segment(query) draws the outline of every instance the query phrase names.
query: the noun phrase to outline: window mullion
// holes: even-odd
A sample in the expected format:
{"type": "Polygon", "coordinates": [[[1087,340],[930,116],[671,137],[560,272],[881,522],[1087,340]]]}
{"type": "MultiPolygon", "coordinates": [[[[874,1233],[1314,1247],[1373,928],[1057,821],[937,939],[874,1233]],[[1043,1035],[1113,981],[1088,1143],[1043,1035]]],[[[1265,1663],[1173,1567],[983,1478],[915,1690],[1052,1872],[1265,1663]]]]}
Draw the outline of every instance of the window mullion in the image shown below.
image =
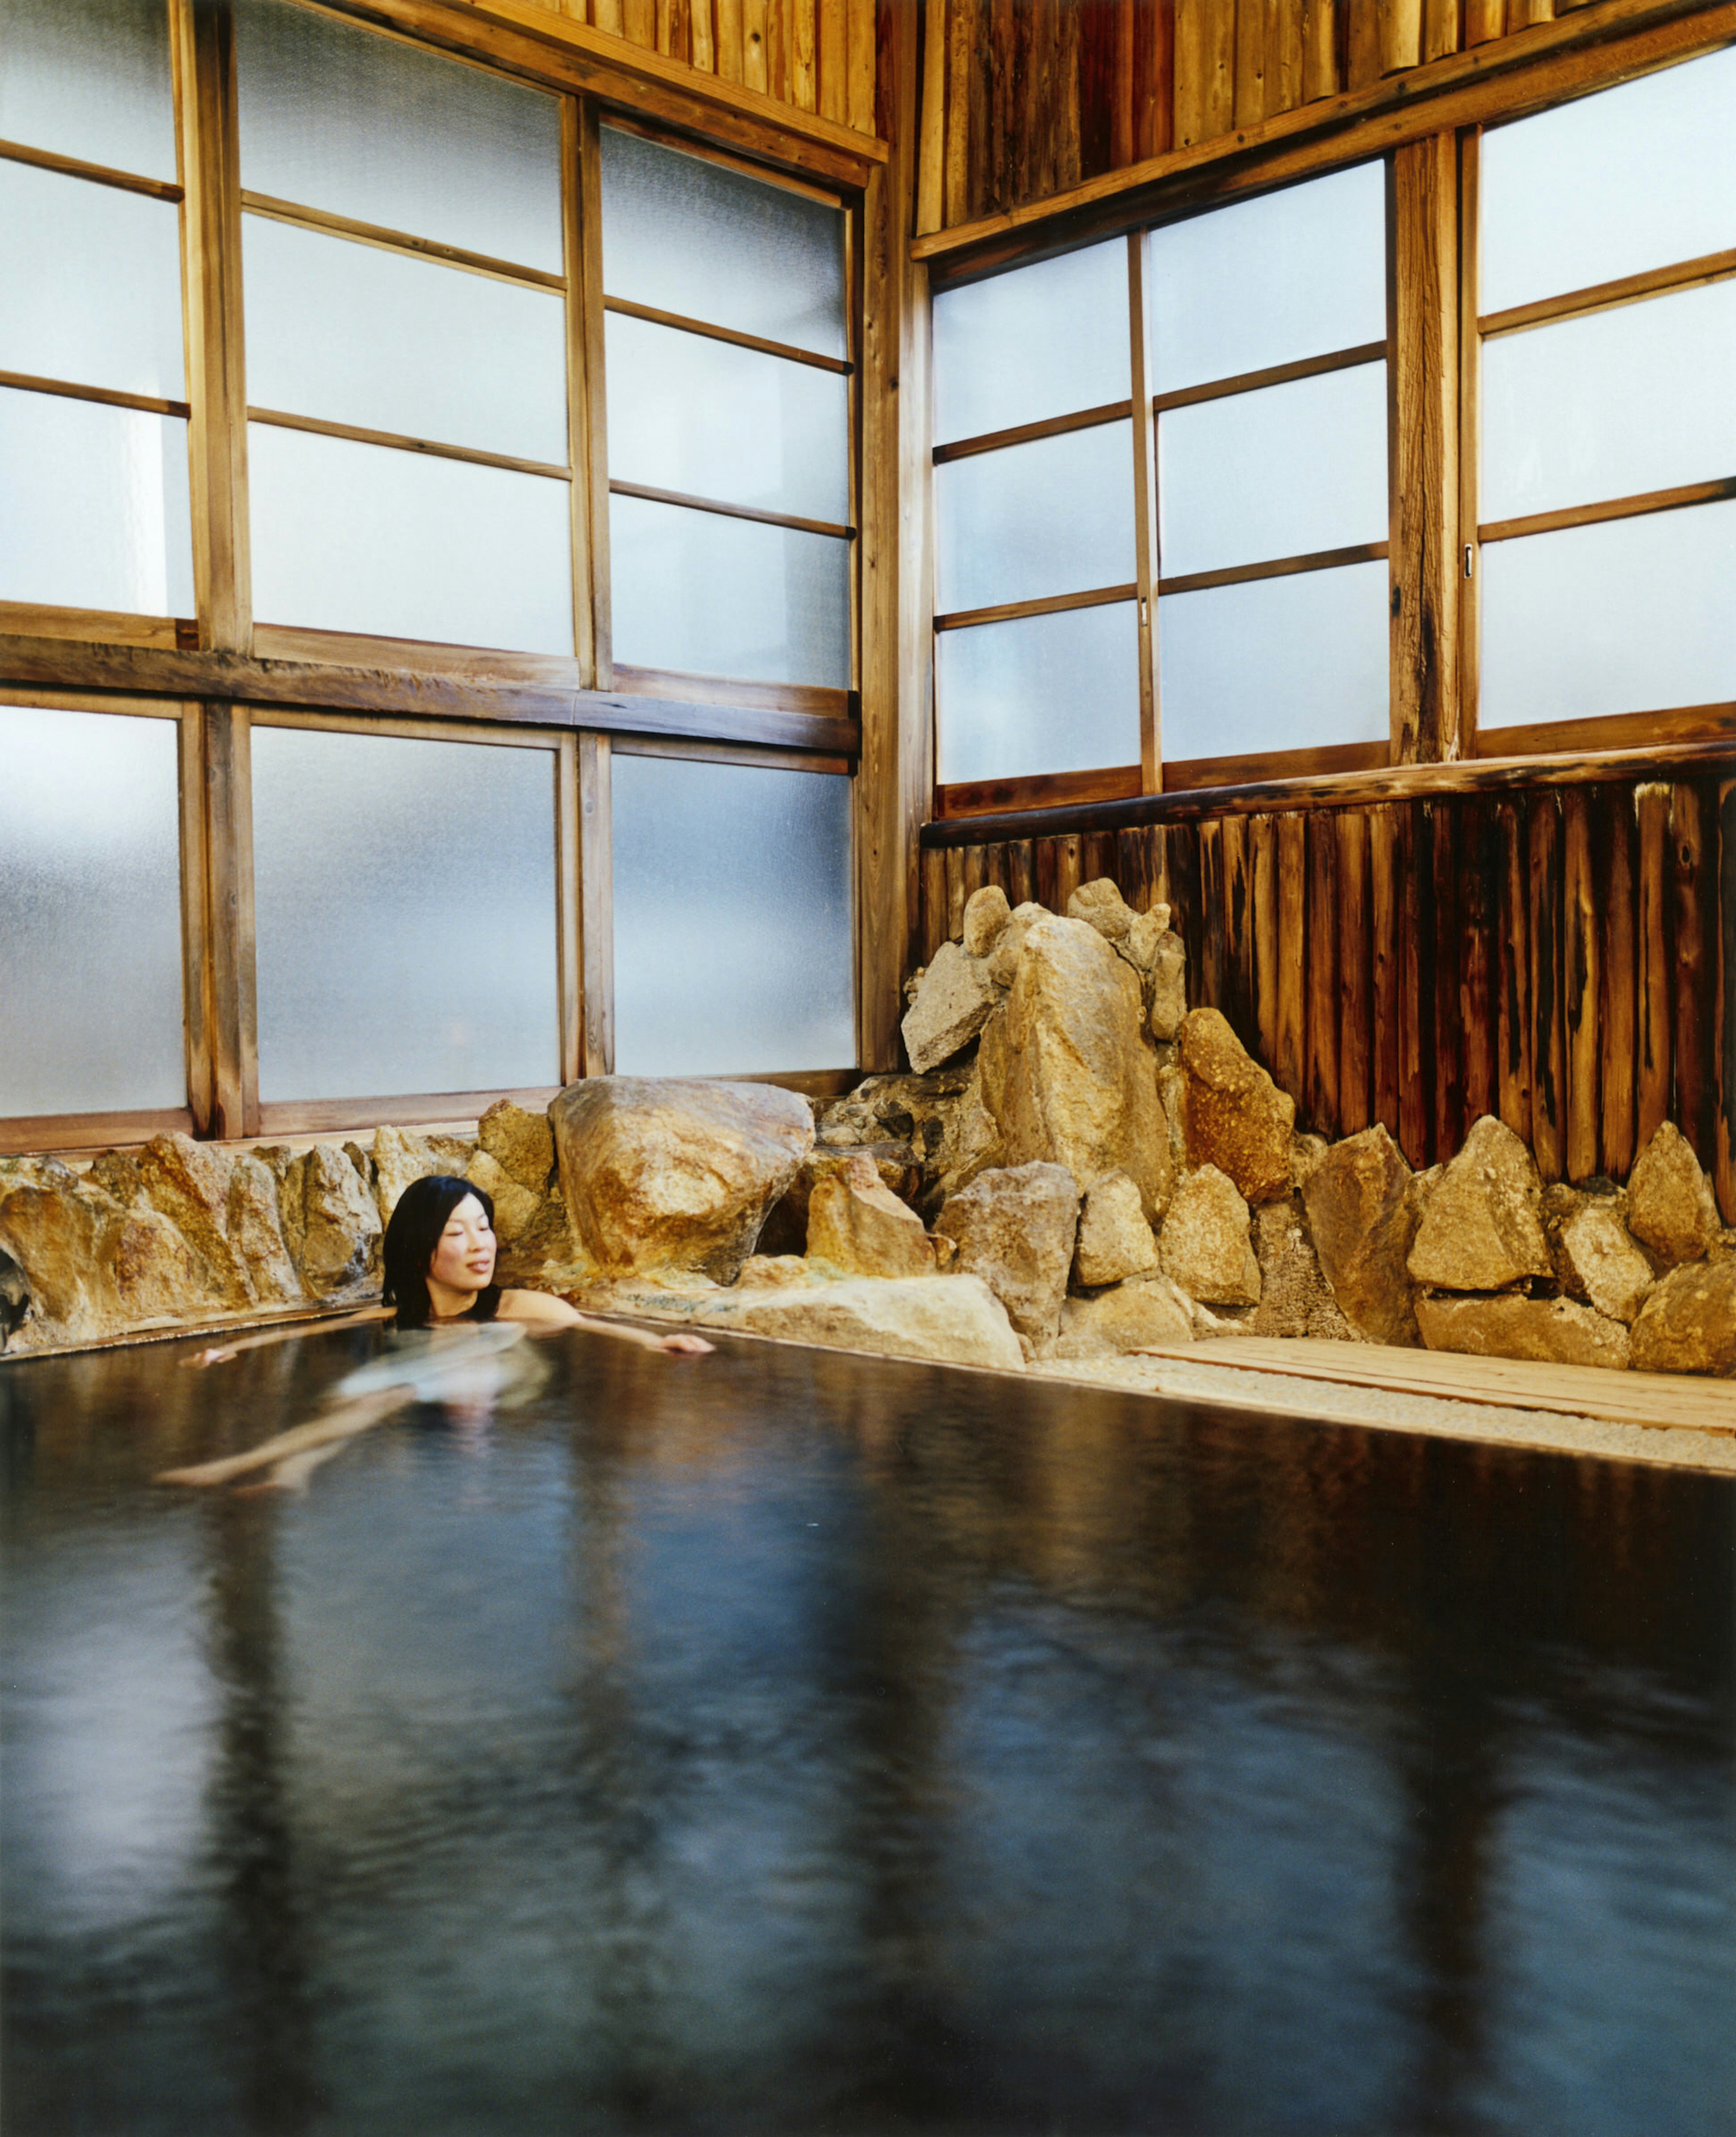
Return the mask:
{"type": "Polygon", "coordinates": [[[1156,577],[1155,469],[1150,391],[1146,363],[1144,233],[1136,231],[1128,236],[1129,310],[1134,489],[1135,492],[1140,748],[1140,791],[1158,792],[1162,786],[1161,726],[1156,663],[1156,577]]]}

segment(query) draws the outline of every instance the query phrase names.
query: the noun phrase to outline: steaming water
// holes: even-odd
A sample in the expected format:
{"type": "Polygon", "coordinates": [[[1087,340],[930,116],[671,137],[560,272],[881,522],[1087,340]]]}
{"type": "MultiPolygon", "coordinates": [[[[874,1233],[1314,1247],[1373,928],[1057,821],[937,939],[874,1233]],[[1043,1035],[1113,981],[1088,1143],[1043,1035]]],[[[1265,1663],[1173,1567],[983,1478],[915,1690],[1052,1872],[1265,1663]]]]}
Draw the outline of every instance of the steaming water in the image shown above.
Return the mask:
{"type": "Polygon", "coordinates": [[[8,1462],[3,1705],[6,2131],[542,2137],[542,2132],[1113,2133],[1509,2133],[1700,2137],[1736,2129],[1736,1823],[1733,1823],[1733,1490],[1725,1480],[1173,1407],[1097,1392],[742,1344],[677,1362],[579,1333],[536,1346],[543,1371],[495,1404],[422,1404],[350,1446],[297,1495],[182,1492],[149,1483],[154,1469],[235,1450],[303,1417],[383,1338],[328,1333],[193,1374],[170,1346],[0,1368],[0,1431],[8,1462]]]}

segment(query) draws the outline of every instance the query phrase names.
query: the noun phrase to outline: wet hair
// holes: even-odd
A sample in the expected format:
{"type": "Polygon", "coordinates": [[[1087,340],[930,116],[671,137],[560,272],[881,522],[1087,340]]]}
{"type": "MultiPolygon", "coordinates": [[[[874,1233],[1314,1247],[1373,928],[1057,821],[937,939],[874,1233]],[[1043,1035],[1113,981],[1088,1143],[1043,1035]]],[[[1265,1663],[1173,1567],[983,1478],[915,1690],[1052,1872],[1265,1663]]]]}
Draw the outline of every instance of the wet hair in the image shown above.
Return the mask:
{"type": "MultiPolygon", "coordinates": [[[[463,1200],[472,1198],[482,1206],[492,1229],[495,1215],[491,1197],[474,1182],[451,1176],[433,1175],[415,1179],[402,1192],[386,1227],[382,1245],[384,1303],[396,1307],[396,1328],[414,1329],[426,1326],[433,1311],[427,1280],[429,1268],[449,1218],[463,1200]]],[[[485,1322],[497,1317],[502,1286],[493,1281],[480,1292],[462,1317],[485,1322]]]]}

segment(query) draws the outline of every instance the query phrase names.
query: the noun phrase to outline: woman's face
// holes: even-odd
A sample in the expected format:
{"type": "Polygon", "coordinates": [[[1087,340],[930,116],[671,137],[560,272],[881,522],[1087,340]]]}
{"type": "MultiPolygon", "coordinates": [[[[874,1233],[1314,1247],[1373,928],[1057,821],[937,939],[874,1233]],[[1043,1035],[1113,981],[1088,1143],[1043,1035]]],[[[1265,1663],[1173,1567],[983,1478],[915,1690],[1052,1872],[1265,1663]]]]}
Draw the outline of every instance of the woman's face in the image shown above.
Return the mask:
{"type": "Polygon", "coordinates": [[[450,1214],[428,1268],[428,1280],[456,1292],[474,1294],[484,1289],[493,1279],[497,1250],[495,1236],[480,1201],[468,1195],[450,1214]]]}

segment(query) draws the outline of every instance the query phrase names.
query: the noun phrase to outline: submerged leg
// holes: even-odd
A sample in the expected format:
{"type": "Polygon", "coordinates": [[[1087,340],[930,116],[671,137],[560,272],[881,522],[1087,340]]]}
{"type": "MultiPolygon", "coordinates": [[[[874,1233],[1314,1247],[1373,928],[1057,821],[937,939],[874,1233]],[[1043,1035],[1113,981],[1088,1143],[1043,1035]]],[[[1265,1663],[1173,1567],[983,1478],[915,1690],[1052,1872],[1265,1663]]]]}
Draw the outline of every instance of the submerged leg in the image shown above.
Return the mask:
{"type": "Polygon", "coordinates": [[[158,1473],[155,1482],[192,1486],[212,1486],[356,1436],[416,1400],[415,1390],[406,1384],[378,1390],[345,1400],[308,1423],[280,1434],[245,1453],[203,1463],[158,1473]]]}

